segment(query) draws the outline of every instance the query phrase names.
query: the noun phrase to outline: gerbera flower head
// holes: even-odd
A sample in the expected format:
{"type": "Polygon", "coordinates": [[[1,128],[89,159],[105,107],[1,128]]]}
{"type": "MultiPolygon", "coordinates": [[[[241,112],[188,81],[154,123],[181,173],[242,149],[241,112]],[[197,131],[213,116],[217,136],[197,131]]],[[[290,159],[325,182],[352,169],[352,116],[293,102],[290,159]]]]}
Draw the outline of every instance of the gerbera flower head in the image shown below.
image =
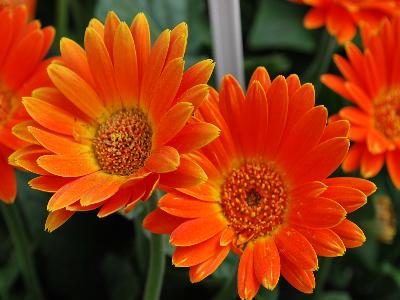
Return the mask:
{"type": "Polygon", "coordinates": [[[308,5],[312,7],[306,15],[304,19],[304,26],[309,29],[319,28],[325,25],[329,33],[335,37],[340,44],[353,39],[356,33],[356,27],[362,23],[366,23],[376,29],[385,17],[391,17],[400,13],[400,2],[397,0],[290,0],[293,2],[308,5]]]}
{"type": "Polygon", "coordinates": [[[27,11],[26,6],[18,6],[14,7],[4,6],[0,8],[0,38],[1,42],[0,51],[0,199],[10,204],[14,201],[16,194],[16,179],[14,171],[12,167],[8,165],[7,160],[12,151],[26,145],[27,143],[16,138],[12,133],[12,127],[19,122],[30,120],[29,116],[21,103],[21,97],[30,95],[32,90],[40,86],[51,85],[45,69],[51,60],[43,60],[52,43],[54,36],[54,29],[51,27],[42,28],[38,21],[28,22],[27,11]]]}
{"type": "Polygon", "coordinates": [[[34,17],[36,8],[36,0],[0,0],[0,8],[9,7],[13,7],[21,5],[26,5],[28,17],[28,19],[32,19],[34,17]]]}
{"type": "Polygon", "coordinates": [[[94,18],[90,23],[85,34],[85,50],[70,39],[61,39],[61,59],[48,67],[48,74],[55,87],[36,89],[31,96],[24,98],[23,102],[28,112],[36,123],[26,126],[25,134],[38,144],[17,151],[10,157],[10,161],[23,168],[42,175],[29,182],[33,188],[54,193],[48,204],[49,216],[45,226],[50,232],[58,227],[77,211],[92,210],[101,207],[98,217],[103,217],[123,208],[129,212],[139,201],[148,199],[158,184],[173,187],[188,187],[205,181],[207,177],[201,167],[187,154],[207,144],[219,135],[219,128],[193,117],[194,111],[208,95],[207,83],[215,64],[210,60],[201,61],[184,72],[184,55],[188,33],[186,24],[180,24],[172,30],[164,30],[151,47],[149,26],[145,16],[141,13],[137,15],[130,26],[119,20],[116,14],[109,12],[104,25],[94,18]]]}
{"type": "Polygon", "coordinates": [[[347,157],[342,166],[345,172],[352,172],[359,168],[362,176],[368,178],[377,175],[386,161],[389,173],[394,184],[400,189],[400,70],[400,18],[398,17],[391,21],[385,20],[378,34],[369,27],[362,27],[362,33],[364,47],[363,51],[350,42],[346,47],[347,59],[339,55],[334,55],[334,60],[343,77],[331,74],[326,74],[321,77],[322,82],[343,97],[352,102],[354,106],[342,108],[336,118],[348,119],[351,123],[350,138],[354,142],[347,157]]]}
{"type": "Polygon", "coordinates": [[[152,232],[170,235],[170,243],[176,247],[172,262],[179,267],[190,267],[190,278],[192,282],[198,282],[214,272],[231,250],[241,255],[238,271],[238,294],[243,299],[253,299],[261,285],[272,290],[277,284],[281,274],[296,288],[305,293],[311,293],[316,283],[313,273],[318,267],[317,255],[326,256],[342,256],[346,248],[359,247],[365,240],[365,236],[358,226],[346,218],[347,214],[363,206],[367,198],[375,189],[374,184],[364,179],[346,177],[327,178],[340,164],[348,151],[349,141],[347,137],[349,122],[341,120],[326,126],[327,110],[322,106],[314,107],[314,90],[311,84],[301,85],[296,74],[286,78],[279,76],[272,81],[264,68],[259,68],[253,73],[246,96],[233,76],[228,75],[223,79],[219,96],[214,90],[200,109],[199,115],[203,120],[216,124],[221,130],[221,137],[192,155],[208,174],[208,182],[195,187],[179,189],[170,192],[159,201],[159,207],[145,219],[144,226],[152,232]]]}

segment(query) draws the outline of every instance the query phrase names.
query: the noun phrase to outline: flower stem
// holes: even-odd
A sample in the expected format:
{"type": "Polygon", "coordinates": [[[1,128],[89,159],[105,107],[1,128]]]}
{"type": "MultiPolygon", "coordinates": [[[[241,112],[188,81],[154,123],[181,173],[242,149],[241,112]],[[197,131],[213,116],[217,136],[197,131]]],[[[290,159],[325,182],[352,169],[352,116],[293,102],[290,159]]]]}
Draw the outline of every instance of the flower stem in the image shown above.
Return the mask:
{"type": "Polygon", "coordinates": [[[326,32],[324,32],[319,50],[314,59],[310,65],[306,70],[302,77],[305,82],[313,82],[315,86],[316,91],[319,91],[321,84],[319,77],[324,73],[326,73],[332,60],[332,56],[336,49],[337,45],[335,38],[331,36],[326,32]]]}
{"type": "Polygon", "coordinates": [[[25,230],[17,204],[9,205],[2,203],[0,203],[1,209],[4,219],[9,231],[15,249],[15,253],[26,285],[32,299],[39,300],[44,299],[37,275],[32,250],[31,244],[28,239],[27,233],[25,230]]]}
{"type": "Polygon", "coordinates": [[[56,22],[57,34],[58,40],[67,35],[68,25],[68,14],[69,0],[57,0],[57,7],[56,5],[57,13],[57,18],[56,22]]]}
{"type": "MultiPolygon", "coordinates": [[[[150,242],[150,263],[149,270],[147,276],[144,296],[143,299],[146,300],[156,300],[160,299],[160,297],[164,275],[165,267],[164,241],[163,236],[151,233],[150,242]]],[[[152,198],[146,203],[148,211],[149,213],[156,208],[158,200],[161,196],[160,190],[156,190],[154,193],[152,198]]]]}

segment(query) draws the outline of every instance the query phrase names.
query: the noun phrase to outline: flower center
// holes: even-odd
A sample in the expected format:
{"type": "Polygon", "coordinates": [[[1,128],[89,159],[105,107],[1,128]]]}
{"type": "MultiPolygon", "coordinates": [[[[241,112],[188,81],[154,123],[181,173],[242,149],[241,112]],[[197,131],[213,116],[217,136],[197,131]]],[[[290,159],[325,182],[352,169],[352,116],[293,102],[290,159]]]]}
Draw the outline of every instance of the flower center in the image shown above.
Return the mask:
{"type": "Polygon", "coordinates": [[[96,137],[93,141],[93,147],[96,158],[103,171],[107,173],[116,175],[127,176],[135,173],[144,166],[145,161],[150,154],[152,145],[152,129],[145,114],[141,111],[137,109],[122,110],[112,116],[99,126],[96,137]]]}
{"type": "Polygon", "coordinates": [[[389,139],[395,139],[400,137],[400,89],[390,89],[389,91],[384,93],[380,96],[374,101],[374,107],[375,127],[389,139]]]}
{"type": "Polygon", "coordinates": [[[225,215],[230,225],[236,233],[236,246],[242,245],[252,238],[256,238],[267,235],[277,228],[283,221],[287,205],[287,195],[285,186],[280,175],[274,168],[272,164],[263,162],[246,162],[238,168],[233,170],[226,178],[221,190],[221,204],[225,215]]]}

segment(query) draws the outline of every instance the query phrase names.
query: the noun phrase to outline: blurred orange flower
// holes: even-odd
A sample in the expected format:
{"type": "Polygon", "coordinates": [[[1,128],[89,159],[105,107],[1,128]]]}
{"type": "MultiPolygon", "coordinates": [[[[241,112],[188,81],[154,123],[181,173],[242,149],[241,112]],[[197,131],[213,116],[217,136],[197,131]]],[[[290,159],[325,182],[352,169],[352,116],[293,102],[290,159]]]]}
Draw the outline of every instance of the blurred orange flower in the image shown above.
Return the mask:
{"type": "Polygon", "coordinates": [[[356,26],[364,22],[376,28],[383,19],[388,16],[393,16],[400,13],[400,0],[290,0],[293,2],[308,5],[312,7],[306,15],[304,19],[304,26],[309,29],[319,28],[326,25],[328,32],[335,37],[340,44],[353,39],[356,33],[356,26]]]}
{"type": "Polygon", "coordinates": [[[12,203],[16,195],[16,180],[13,168],[7,164],[7,158],[12,151],[26,145],[27,143],[16,138],[12,133],[12,127],[16,124],[30,119],[24,108],[21,104],[21,97],[30,95],[32,90],[39,86],[51,85],[46,72],[46,68],[51,60],[43,60],[52,43],[54,36],[54,29],[50,27],[41,29],[40,23],[37,21],[27,22],[27,10],[25,6],[18,6],[16,7],[6,7],[0,8],[0,38],[1,42],[0,53],[0,199],[8,203],[12,203]]]}
{"type": "Polygon", "coordinates": [[[49,76],[55,87],[36,89],[31,97],[25,97],[23,102],[28,112],[37,123],[25,127],[24,135],[29,136],[38,144],[18,150],[10,157],[10,161],[23,168],[41,175],[29,182],[33,188],[54,193],[48,204],[49,216],[45,226],[50,232],[62,224],[77,211],[92,210],[101,207],[98,216],[104,217],[123,208],[128,212],[141,200],[148,199],[158,184],[174,187],[187,187],[204,182],[208,178],[201,167],[189,157],[188,153],[207,144],[219,136],[220,131],[216,126],[192,118],[193,113],[208,95],[207,83],[215,64],[210,60],[201,61],[184,72],[184,55],[188,33],[186,23],[181,23],[172,30],[164,30],[151,48],[149,25],[144,14],[138,14],[130,27],[111,12],[106,19],[105,26],[93,18],[85,32],[85,50],[71,40],[64,38],[61,42],[61,59],[48,67],[49,76]]]}
{"type": "Polygon", "coordinates": [[[375,185],[367,180],[347,177],[326,178],[340,165],[348,150],[349,142],[347,137],[349,122],[341,120],[326,126],[327,110],[322,106],[314,107],[314,87],[310,84],[301,85],[296,74],[286,78],[279,76],[271,82],[269,75],[264,68],[258,68],[251,78],[246,96],[236,80],[230,74],[223,79],[220,94],[212,91],[208,100],[200,107],[198,116],[205,121],[213,123],[221,129],[221,137],[192,155],[208,174],[209,179],[206,183],[190,188],[179,188],[160,199],[158,208],[145,219],[144,227],[158,234],[171,234],[170,241],[176,248],[173,258],[173,265],[180,267],[190,267],[190,278],[192,282],[200,281],[215,271],[231,250],[241,255],[238,271],[238,294],[243,299],[253,299],[261,285],[272,290],[277,284],[281,273],[296,289],[310,294],[315,286],[313,271],[318,269],[317,255],[326,256],[341,256],[347,248],[358,247],[365,241],[365,236],[357,225],[346,219],[346,215],[364,205],[368,196],[376,190],[375,185]]]}
{"type": "Polygon", "coordinates": [[[28,14],[28,18],[31,19],[34,17],[36,9],[36,0],[0,0],[0,7],[13,6],[26,5],[28,14]]]}
{"type": "Polygon", "coordinates": [[[339,117],[350,121],[352,125],[350,131],[350,139],[355,142],[352,146],[346,159],[343,164],[344,171],[351,172],[361,167],[361,176],[368,178],[377,175],[386,161],[389,173],[394,184],[400,189],[400,53],[400,18],[396,18],[390,23],[387,19],[378,33],[368,27],[362,27],[362,33],[364,48],[363,52],[351,42],[345,46],[348,60],[336,54],[333,59],[344,77],[328,74],[321,76],[322,82],[343,97],[352,102],[355,106],[342,108],[339,113],[339,117]]]}

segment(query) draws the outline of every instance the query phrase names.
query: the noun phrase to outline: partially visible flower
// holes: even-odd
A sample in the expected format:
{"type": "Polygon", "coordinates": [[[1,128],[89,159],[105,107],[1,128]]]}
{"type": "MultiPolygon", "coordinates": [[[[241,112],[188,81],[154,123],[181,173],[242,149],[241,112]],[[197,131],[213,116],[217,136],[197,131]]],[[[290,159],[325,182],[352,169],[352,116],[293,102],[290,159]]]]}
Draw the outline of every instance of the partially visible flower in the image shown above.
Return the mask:
{"type": "Polygon", "coordinates": [[[200,109],[199,117],[218,126],[222,132],[220,138],[192,155],[208,174],[209,180],[204,184],[190,188],[180,188],[170,192],[159,201],[159,207],[144,220],[144,227],[158,234],[171,234],[170,243],[177,247],[173,256],[173,265],[180,267],[190,267],[190,278],[192,282],[200,281],[215,271],[231,250],[241,255],[238,273],[238,294],[243,299],[253,299],[261,285],[271,290],[276,287],[281,273],[291,285],[305,293],[311,293],[315,285],[314,271],[318,269],[317,256],[342,256],[346,249],[362,245],[365,240],[363,232],[357,225],[346,218],[347,214],[366,204],[367,196],[375,191],[375,185],[367,180],[348,177],[327,178],[340,164],[347,153],[349,142],[347,135],[350,124],[346,121],[337,121],[326,126],[327,110],[322,106],[314,107],[314,87],[310,84],[301,85],[296,74],[286,78],[279,76],[272,81],[264,68],[258,68],[253,75],[246,96],[233,76],[228,75],[223,79],[219,96],[214,90],[200,109]]]}
{"type": "Polygon", "coordinates": [[[16,194],[16,178],[13,168],[7,163],[7,159],[12,151],[28,144],[27,142],[18,139],[12,133],[12,127],[19,122],[26,121],[31,119],[24,108],[21,103],[21,97],[30,95],[32,90],[40,86],[51,85],[46,72],[46,68],[51,60],[43,60],[52,43],[54,36],[54,28],[48,27],[42,29],[38,21],[27,22],[27,10],[25,6],[7,7],[0,8],[0,39],[1,43],[0,50],[0,199],[10,204],[14,201],[16,194]]]}
{"type": "Polygon", "coordinates": [[[132,210],[140,199],[147,200],[159,184],[171,187],[187,187],[204,182],[208,178],[203,170],[188,154],[217,138],[220,131],[213,125],[194,118],[193,113],[208,95],[207,83],[215,64],[210,60],[201,61],[184,72],[184,56],[188,33],[187,24],[181,23],[172,30],[164,30],[151,47],[148,21],[142,13],[138,14],[130,27],[111,12],[106,19],[105,26],[94,18],[86,29],[84,49],[70,39],[61,39],[61,59],[48,67],[49,76],[55,87],[36,89],[31,97],[25,97],[23,102],[28,112],[37,123],[26,126],[24,133],[38,144],[18,150],[10,157],[10,161],[23,168],[41,175],[29,182],[32,188],[54,193],[48,204],[49,215],[45,227],[50,231],[56,229],[77,211],[100,209],[97,216],[104,217],[121,209],[132,210]]]}
{"type": "Polygon", "coordinates": [[[388,195],[380,195],[375,197],[373,202],[375,208],[377,231],[377,236],[380,241],[387,244],[392,244],[397,232],[397,222],[392,200],[388,195]]]}
{"type": "Polygon", "coordinates": [[[343,43],[347,41],[352,40],[356,33],[356,27],[362,23],[366,23],[375,28],[377,28],[382,20],[386,17],[390,17],[400,13],[400,0],[290,0],[290,1],[311,6],[312,7],[306,15],[304,19],[304,26],[309,29],[319,28],[325,25],[329,33],[335,37],[339,43],[343,43]]]}
{"type": "Polygon", "coordinates": [[[28,17],[28,19],[32,19],[34,17],[36,8],[36,0],[0,0],[0,8],[5,7],[15,7],[21,5],[26,5],[27,9],[28,17]]]}
{"type": "Polygon", "coordinates": [[[321,77],[322,82],[343,97],[352,102],[356,106],[346,107],[340,110],[338,117],[349,120],[352,125],[350,131],[350,138],[354,142],[342,167],[347,172],[352,172],[360,167],[362,176],[368,178],[377,175],[386,161],[389,173],[394,184],[400,189],[400,51],[400,17],[390,21],[386,20],[378,34],[368,27],[362,27],[364,50],[362,51],[352,43],[346,45],[347,60],[339,55],[334,55],[334,61],[344,77],[328,74],[321,77]]]}

